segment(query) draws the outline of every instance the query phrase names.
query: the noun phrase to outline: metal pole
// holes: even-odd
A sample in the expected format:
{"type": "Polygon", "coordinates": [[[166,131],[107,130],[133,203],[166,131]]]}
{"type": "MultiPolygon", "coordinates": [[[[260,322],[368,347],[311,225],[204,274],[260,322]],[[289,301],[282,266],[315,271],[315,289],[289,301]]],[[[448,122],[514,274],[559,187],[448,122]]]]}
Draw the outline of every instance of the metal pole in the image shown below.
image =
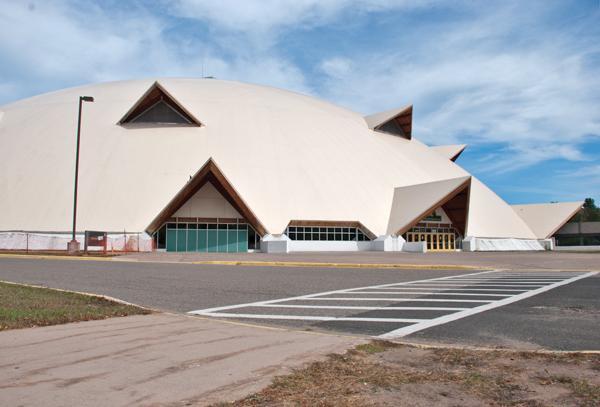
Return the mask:
{"type": "Polygon", "coordinates": [[[72,237],[72,241],[76,241],[76,224],[77,206],[78,184],[79,155],[80,149],[80,141],[81,121],[82,105],[83,101],[83,97],[80,96],[79,100],[78,121],[77,131],[76,150],[76,164],[75,169],[74,192],[73,217],[72,237]]]}

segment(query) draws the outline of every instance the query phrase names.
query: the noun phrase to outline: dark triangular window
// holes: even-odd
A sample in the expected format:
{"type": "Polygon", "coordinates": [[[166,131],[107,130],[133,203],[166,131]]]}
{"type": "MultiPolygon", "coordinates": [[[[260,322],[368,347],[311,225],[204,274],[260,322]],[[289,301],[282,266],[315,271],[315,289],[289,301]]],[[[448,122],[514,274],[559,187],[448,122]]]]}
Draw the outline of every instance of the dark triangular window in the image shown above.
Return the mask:
{"type": "Polygon", "coordinates": [[[152,86],[136,103],[125,115],[118,123],[122,125],[135,125],[150,126],[154,125],[165,126],[201,126],[201,123],[196,119],[186,110],[159,84],[156,81],[152,86]]]}
{"type": "Polygon", "coordinates": [[[377,130],[396,135],[407,138],[401,126],[396,119],[392,119],[392,120],[386,122],[377,128],[377,130]]]}
{"type": "Polygon", "coordinates": [[[160,100],[130,121],[132,123],[142,123],[146,124],[150,123],[169,124],[192,124],[188,118],[181,114],[163,100],[160,100]]]}

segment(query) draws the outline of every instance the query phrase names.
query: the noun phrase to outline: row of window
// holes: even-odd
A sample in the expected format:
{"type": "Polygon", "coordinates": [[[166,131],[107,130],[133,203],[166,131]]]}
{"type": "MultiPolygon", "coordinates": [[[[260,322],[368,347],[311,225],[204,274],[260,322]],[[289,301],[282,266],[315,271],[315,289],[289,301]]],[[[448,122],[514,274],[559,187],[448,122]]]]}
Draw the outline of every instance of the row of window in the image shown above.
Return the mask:
{"type": "Polygon", "coordinates": [[[330,241],[368,241],[372,240],[358,228],[352,227],[325,227],[303,226],[289,226],[286,231],[287,236],[292,240],[330,241]]]}
{"type": "Polygon", "coordinates": [[[180,232],[186,235],[187,230],[187,236],[191,235],[200,237],[202,233],[209,233],[210,230],[218,231],[238,231],[245,232],[247,229],[247,234],[248,244],[247,249],[256,250],[260,248],[260,237],[251,226],[245,223],[218,224],[212,223],[167,223],[162,226],[154,235],[156,246],[159,249],[168,249],[167,244],[167,233],[177,233],[178,237],[180,232]]]}
{"type": "Polygon", "coordinates": [[[451,228],[434,228],[426,227],[416,227],[411,229],[410,228],[410,232],[425,233],[455,233],[455,232],[454,228],[450,227],[451,228]]]}
{"type": "Polygon", "coordinates": [[[192,223],[167,223],[167,229],[215,229],[224,230],[228,229],[233,230],[247,230],[247,224],[237,224],[233,223],[229,224],[216,224],[208,223],[210,224],[202,223],[198,224],[192,223]]]}

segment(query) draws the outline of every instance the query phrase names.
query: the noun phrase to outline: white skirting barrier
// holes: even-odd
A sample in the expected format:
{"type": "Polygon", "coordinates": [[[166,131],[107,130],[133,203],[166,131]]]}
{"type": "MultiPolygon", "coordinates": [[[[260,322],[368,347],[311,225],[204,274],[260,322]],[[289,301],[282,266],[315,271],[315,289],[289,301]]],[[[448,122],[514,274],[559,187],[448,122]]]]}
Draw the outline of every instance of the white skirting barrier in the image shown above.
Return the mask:
{"type": "Polygon", "coordinates": [[[463,240],[463,251],[543,251],[547,249],[538,240],[530,239],[500,238],[492,239],[494,238],[482,238],[468,237],[463,240]]]}
{"type": "MultiPolygon", "coordinates": [[[[0,250],[29,250],[33,251],[54,250],[66,250],[67,244],[71,239],[71,234],[61,234],[34,232],[0,232],[0,250]]],[[[107,247],[107,252],[118,251],[136,252],[139,251],[144,252],[153,251],[152,238],[145,233],[122,233],[120,234],[108,234],[107,247]]],[[[81,244],[82,251],[84,247],[84,235],[79,233],[75,236],[81,244]]],[[[88,251],[102,251],[103,247],[89,247],[88,251]]]]}

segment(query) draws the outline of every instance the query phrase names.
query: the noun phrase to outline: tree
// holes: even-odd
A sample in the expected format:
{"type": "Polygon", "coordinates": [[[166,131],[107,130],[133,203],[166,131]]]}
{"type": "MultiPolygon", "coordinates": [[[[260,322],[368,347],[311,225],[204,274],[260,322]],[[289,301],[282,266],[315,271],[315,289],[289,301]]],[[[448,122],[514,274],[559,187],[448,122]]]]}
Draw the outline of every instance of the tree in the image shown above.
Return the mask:
{"type": "Polygon", "coordinates": [[[583,208],[587,209],[596,210],[598,209],[595,204],[595,202],[593,198],[586,198],[583,205],[583,208]]]}
{"type": "Polygon", "coordinates": [[[597,207],[593,198],[586,198],[583,205],[583,209],[574,216],[572,220],[574,222],[580,222],[578,221],[587,222],[600,222],[600,208],[597,207]]]}

